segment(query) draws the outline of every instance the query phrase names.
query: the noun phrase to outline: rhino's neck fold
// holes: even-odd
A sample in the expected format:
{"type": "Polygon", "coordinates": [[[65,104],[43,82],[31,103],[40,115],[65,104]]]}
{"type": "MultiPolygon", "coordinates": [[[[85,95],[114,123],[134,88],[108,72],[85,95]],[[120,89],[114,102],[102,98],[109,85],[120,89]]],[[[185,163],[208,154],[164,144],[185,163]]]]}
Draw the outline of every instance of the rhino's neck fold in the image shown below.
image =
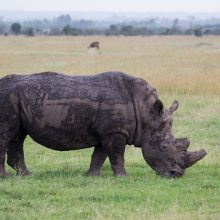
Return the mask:
{"type": "Polygon", "coordinates": [[[141,147],[141,139],[142,135],[141,126],[141,122],[140,109],[138,103],[138,102],[135,96],[133,96],[133,100],[134,106],[135,116],[136,126],[134,135],[133,139],[133,143],[135,147],[141,147]]]}

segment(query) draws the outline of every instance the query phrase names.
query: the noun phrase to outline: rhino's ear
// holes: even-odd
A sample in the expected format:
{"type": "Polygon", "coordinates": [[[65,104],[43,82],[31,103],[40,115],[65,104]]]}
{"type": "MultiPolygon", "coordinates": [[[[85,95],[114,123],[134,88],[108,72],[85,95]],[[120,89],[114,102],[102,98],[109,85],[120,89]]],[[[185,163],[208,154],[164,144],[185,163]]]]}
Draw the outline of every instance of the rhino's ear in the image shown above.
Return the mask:
{"type": "Polygon", "coordinates": [[[175,100],[170,108],[170,110],[171,114],[178,109],[179,104],[178,101],[175,100]]]}
{"type": "Polygon", "coordinates": [[[158,99],[154,102],[154,103],[152,108],[153,112],[157,114],[161,114],[163,110],[164,107],[162,102],[158,99]]]}

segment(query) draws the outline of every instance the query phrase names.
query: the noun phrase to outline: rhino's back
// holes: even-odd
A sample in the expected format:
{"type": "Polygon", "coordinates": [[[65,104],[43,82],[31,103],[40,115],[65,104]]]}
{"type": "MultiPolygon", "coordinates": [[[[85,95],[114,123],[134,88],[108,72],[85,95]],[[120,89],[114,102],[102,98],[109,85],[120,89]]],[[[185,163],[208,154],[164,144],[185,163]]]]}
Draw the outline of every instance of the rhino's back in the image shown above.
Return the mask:
{"type": "Polygon", "coordinates": [[[123,103],[128,103],[131,97],[130,93],[132,78],[122,73],[113,72],[109,72],[100,74],[93,76],[69,76],[61,74],[48,72],[44,73],[35,74],[28,76],[24,76],[24,80],[28,82],[29,86],[29,90],[33,90],[36,91],[36,87],[41,84],[41,89],[50,90],[49,93],[48,99],[52,100],[59,99],[69,99],[73,98],[88,99],[92,101],[96,101],[103,102],[110,104],[123,103]]]}
{"type": "Polygon", "coordinates": [[[4,102],[3,96],[5,97],[12,93],[19,94],[19,98],[27,100],[34,105],[35,101],[40,99],[43,94],[48,93],[48,100],[57,100],[77,98],[82,99],[87,99],[91,101],[98,102],[102,102],[108,104],[126,104],[130,101],[132,101],[132,82],[134,78],[130,76],[120,72],[107,72],[99,74],[92,76],[72,76],[64,75],[59,73],[51,72],[44,72],[28,75],[18,75],[12,74],[0,79],[0,101],[4,102]]]}

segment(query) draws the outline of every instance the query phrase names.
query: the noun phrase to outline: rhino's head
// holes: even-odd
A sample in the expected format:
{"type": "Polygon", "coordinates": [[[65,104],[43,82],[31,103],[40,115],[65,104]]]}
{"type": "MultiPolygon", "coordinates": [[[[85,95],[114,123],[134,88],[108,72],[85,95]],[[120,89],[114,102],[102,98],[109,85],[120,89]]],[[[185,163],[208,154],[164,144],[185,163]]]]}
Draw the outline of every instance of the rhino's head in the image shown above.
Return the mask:
{"type": "Polygon", "coordinates": [[[157,174],[162,176],[169,177],[178,177],[183,175],[186,168],[190,167],[205,156],[206,154],[205,150],[202,150],[194,152],[188,152],[187,149],[190,143],[188,139],[186,138],[175,139],[172,132],[172,115],[174,111],[178,108],[178,103],[176,100],[169,109],[164,108],[163,103],[157,98],[150,110],[150,116],[146,126],[145,132],[142,141],[142,152],[144,157],[146,161],[157,174]]]}

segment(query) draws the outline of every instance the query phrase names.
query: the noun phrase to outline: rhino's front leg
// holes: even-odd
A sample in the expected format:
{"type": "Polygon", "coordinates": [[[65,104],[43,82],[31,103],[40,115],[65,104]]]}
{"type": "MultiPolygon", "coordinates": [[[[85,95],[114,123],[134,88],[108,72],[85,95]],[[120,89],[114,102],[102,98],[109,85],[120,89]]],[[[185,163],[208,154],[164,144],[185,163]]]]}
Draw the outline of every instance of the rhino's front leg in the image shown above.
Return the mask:
{"type": "Polygon", "coordinates": [[[104,147],[108,155],[111,165],[111,167],[113,171],[115,176],[125,176],[126,174],[126,172],[124,166],[124,156],[126,141],[126,137],[122,134],[114,134],[107,136],[102,140],[102,144],[104,147]]]}
{"type": "Polygon", "coordinates": [[[86,173],[86,175],[91,176],[98,176],[100,175],[100,171],[103,164],[107,157],[107,153],[104,150],[101,145],[94,147],[94,151],[91,158],[90,168],[89,169],[86,173]]]}

